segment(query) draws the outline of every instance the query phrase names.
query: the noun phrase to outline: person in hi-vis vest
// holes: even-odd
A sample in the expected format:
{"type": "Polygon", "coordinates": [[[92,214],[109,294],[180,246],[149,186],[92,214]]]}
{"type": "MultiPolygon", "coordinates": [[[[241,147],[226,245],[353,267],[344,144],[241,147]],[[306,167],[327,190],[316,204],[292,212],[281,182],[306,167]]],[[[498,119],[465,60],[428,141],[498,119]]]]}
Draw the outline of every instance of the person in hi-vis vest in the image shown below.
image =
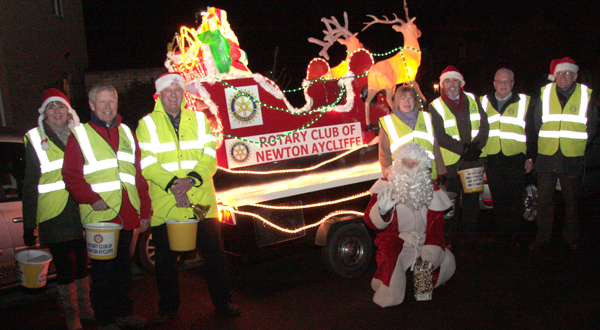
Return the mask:
{"type": "MultiPolygon", "coordinates": [[[[435,135],[441,149],[443,159],[447,169],[447,179],[445,185],[448,191],[456,193],[458,207],[462,189],[462,185],[458,172],[463,163],[473,164],[484,159],[479,159],[488,137],[489,127],[486,113],[482,110],[477,98],[472,94],[463,91],[465,81],[462,74],[453,66],[448,66],[440,75],[441,95],[429,105],[429,111],[431,115],[435,135]]],[[[465,244],[470,245],[477,244],[479,240],[477,230],[477,225],[479,213],[479,193],[462,193],[462,211],[460,217],[465,244]]],[[[448,220],[449,238],[449,245],[454,245],[458,243],[458,229],[459,225],[456,212],[454,218],[448,220]]]]}
{"type": "Polygon", "coordinates": [[[417,105],[417,94],[414,88],[408,85],[404,85],[397,88],[394,94],[392,113],[379,119],[379,160],[383,176],[387,178],[387,169],[393,164],[393,154],[403,145],[407,143],[414,142],[424,147],[428,155],[433,160],[432,174],[432,178],[436,179],[438,174],[442,175],[446,173],[446,169],[444,165],[440,149],[435,137],[431,120],[431,115],[426,112],[420,111],[417,105]]]}
{"type": "Polygon", "coordinates": [[[490,128],[488,140],[483,151],[487,158],[487,180],[493,201],[493,213],[498,232],[500,243],[508,247],[519,247],[523,238],[521,227],[524,221],[522,218],[521,209],[514,206],[522,203],[523,193],[525,182],[525,173],[531,172],[533,161],[526,158],[526,119],[531,107],[530,96],[513,92],[514,80],[514,72],[506,68],[500,68],[495,74],[493,84],[495,91],[481,97],[480,102],[483,109],[487,114],[490,128]]]}
{"type": "Polygon", "coordinates": [[[82,224],[110,222],[122,225],[117,245],[116,258],[107,260],[91,260],[91,301],[100,330],[105,329],[116,329],[120,327],[143,328],[148,326],[147,320],[135,314],[133,310],[133,301],[128,297],[132,282],[130,248],[134,229],[141,228],[142,232],[148,229],[152,212],[148,192],[148,186],[142,175],[140,166],[141,152],[136,138],[131,130],[121,122],[121,117],[117,114],[118,96],[113,86],[105,83],[100,83],[93,86],[88,93],[92,119],[87,123],[75,128],[67,142],[62,173],[67,190],[79,205],[82,224]]]}
{"type": "Polygon", "coordinates": [[[38,126],[28,131],[24,138],[26,150],[26,167],[23,188],[23,237],[26,246],[36,246],[36,239],[34,232],[37,226],[40,245],[48,245],[56,270],[56,279],[59,305],[66,319],[67,329],[82,329],[81,323],[88,324],[95,322],[93,310],[90,305],[87,249],[77,203],[66,190],[61,171],[63,163],[65,146],[73,128],[80,125],[78,115],[72,108],[66,95],[56,88],[51,88],[44,91],[44,101],[39,109],[38,126]]]}
{"type": "Polygon", "coordinates": [[[558,179],[565,203],[565,223],[563,231],[563,237],[568,248],[575,250],[579,247],[579,225],[577,215],[577,197],[584,168],[583,158],[587,147],[592,141],[597,129],[598,114],[592,90],[585,85],[576,83],[579,68],[575,61],[568,57],[551,61],[549,79],[554,82],[542,87],[539,103],[535,107],[533,115],[532,139],[528,138],[527,155],[534,163],[534,170],[537,174],[538,194],[537,234],[534,242],[529,245],[530,250],[539,250],[549,245],[551,239],[554,216],[554,204],[553,199],[558,179]]]}
{"type": "Polygon", "coordinates": [[[219,221],[213,176],[217,172],[216,142],[206,117],[202,112],[195,112],[186,108],[184,94],[185,80],[179,73],[168,73],[160,76],[155,83],[157,97],[153,111],[139,121],[137,132],[142,152],[142,172],[148,183],[154,212],[151,221],[153,240],[155,244],[155,272],[160,299],[158,304],[159,313],[151,322],[156,325],[167,323],[177,316],[180,298],[177,264],[178,253],[170,249],[166,220],[187,221],[195,217],[191,205],[200,205],[209,206],[206,216],[198,225],[196,243],[204,259],[208,286],[212,302],[218,315],[227,316],[236,316],[240,314],[239,307],[231,302],[229,274],[221,239],[221,229],[219,221]]]}

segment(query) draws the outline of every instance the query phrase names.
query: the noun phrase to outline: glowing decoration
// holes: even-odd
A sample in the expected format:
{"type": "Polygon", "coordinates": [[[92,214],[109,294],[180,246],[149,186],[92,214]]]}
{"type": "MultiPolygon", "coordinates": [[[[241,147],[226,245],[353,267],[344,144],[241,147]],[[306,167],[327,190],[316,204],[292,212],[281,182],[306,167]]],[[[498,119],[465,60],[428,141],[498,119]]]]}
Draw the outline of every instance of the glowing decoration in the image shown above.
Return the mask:
{"type": "Polygon", "coordinates": [[[208,44],[215,59],[216,65],[220,73],[228,73],[231,66],[231,62],[230,49],[229,43],[218,30],[212,31],[209,30],[199,35],[199,40],[204,43],[208,44]]]}
{"type": "Polygon", "coordinates": [[[260,171],[238,170],[232,170],[221,167],[218,167],[219,169],[233,174],[250,175],[268,175],[290,173],[298,173],[311,171],[319,168],[327,164],[342,158],[351,153],[360,149],[367,147],[367,145],[362,145],[351,149],[337,156],[313,166],[307,168],[299,169],[276,170],[268,171],[260,171]]]}
{"type": "MultiPolygon", "coordinates": [[[[394,14],[395,19],[391,20],[384,16],[385,20],[380,20],[375,16],[369,15],[373,20],[365,25],[363,31],[370,26],[377,23],[389,24],[400,23],[392,26],[395,31],[403,33],[404,43],[404,48],[394,56],[386,60],[375,63],[369,72],[368,77],[368,94],[365,100],[365,112],[367,128],[371,127],[370,121],[369,110],[371,101],[381,90],[385,90],[386,94],[386,100],[391,109],[392,105],[392,98],[396,85],[400,84],[404,82],[414,81],[421,59],[420,47],[417,39],[421,36],[421,32],[414,23],[415,17],[409,20],[406,2],[404,2],[407,21],[400,19],[394,14]]],[[[422,96],[417,84],[417,93],[422,96]]]]}
{"type": "MultiPolygon", "coordinates": [[[[246,185],[230,186],[231,190],[217,192],[220,211],[228,211],[235,222],[234,214],[251,216],[278,230],[293,233],[317,226],[332,217],[345,214],[363,215],[355,210],[341,210],[329,214],[330,209],[319,215],[319,208],[346,203],[344,209],[355,209],[354,201],[368,196],[369,192],[362,187],[353,191],[350,196],[339,196],[334,200],[327,200],[300,206],[288,206],[268,205],[267,201],[281,199],[283,194],[297,196],[324,189],[333,189],[377,179],[381,176],[379,165],[376,161],[351,168],[346,167],[323,174],[308,173],[314,170],[366,147],[365,131],[361,133],[361,126],[356,118],[362,118],[362,109],[355,104],[356,90],[361,90],[366,83],[368,70],[374,65],[373,56],[363,48],[356,36],[348,31],[340,43],[346,46],[348,54],[345,61],[328,73],[330,65],[325,62],[327,70],[318,75],[308,77],[311,68],[307,69],[307,78],[297,91],[304,91],[306,105],[296,108],[290,104],[277,84],[260,74],[254,74],[248,69],[246,56],[228,22],[226,11],[212,7],[202,14],[202,23],[196,28],[182,27],[169,46],[165,65],[169,70],[181,73],[186,78],[187,86],[186,101],[189,108],[206,114],[213,133],[217,138],[217,150],[220,170],[239,175],[257,174],[262,175],[289,173],[306,173],[280,182],[253,186],[246,185]],[[264,144],[284,143],[292,134],[311,133],[306,129],[320,120],[316,128],[342,125],[357,127],[356,143],[337,150],[345,152],[321,163],[307,168],[272,171],[233,171],[230,164],[221,164],[222,159],[228,160],[226,144],[234,137],[238,146],[248,147],[246,151],[267,149],[264,144]],[[315,220],[325,215],[321,220],[303,228],[284,228],[256,214],[240,211],[240,206],[281,210],[313,209],[315,220]],[[270,110],[262,123],[250,115],[254,109],[270,110]],[[335,94],[310,94],[310,88],[316,86],[315,90],[322,89],[324,83],[329,90],[336,89],[335,94]],[[288,120],[282,112],[297,116],[311,116],[297,125],[293,120],[288,120]],[[225,117],[230,104],[235,104],[236,118],[225,117]],[[272,130],[279,126],[274,117],[289,124],[280,130],[272,130]],[[235,120],[251,123],[232,127],[235,120]],[[261,146],[249,146],[246,142],[261,146]],[[262,135],[270,137],[263,140],[262,135]]],[[[247,162],[243,150],[233,148],[240,162],[247,162]]],[[[343,28],[333,18],[325,24],[343,28]]]]}
{"type": "Polygon", "coordinates": [[[295,194],[307,193],[341,186],[345,185],[379,178],[381,175],[381,170],[378,162],[373,164],[330,172],[325,175],[308,175],[299,177],[293,180],[289,180],[260,185],[261,186],[246,186],[217,193],[217,201],[223,204],[238,207],[263,201],[292,196],[295,194]]]}
{"type": "Polygon", "coordinates": [[[225,210],[236,214],[247,215],[255,218],[261,221],[265,224],[277,230],[287,233],[297,233],[305,230],[311,228],[316,227],[320,225],[324,222],[331,218],[344,214],[350,214],[358,216],[364,216],[364,213],[350,210],[341,210],[333,212],[329,214],[320,220],[312,224],[304,226],[299,228],[293,229],[289,229],[281,227],[269,221],[261,216],[254,213],[239,211],[232,208],[227,207],[223,206],[219,206],[219,210],[225,210]]]}
{"type": "MultiPolygon", "coordinates": [[[[218,34],[224,39],[218,42],[221,43],[225,42],[229,45],[219,45],[218,52],[213,52],[213,57],[216,59],[222,56],[226,58],[217,60],[217,65],[220,69],[219,61],[223,65],[229,62],[230,67],[219,71],[222,73],[227,73],[248,74],[252,72],[247,68],[248,62],[245,52],[240,47],[239,42],[235,34],[228,23],[226,10],[211,7],[202,15],[202,23],[198,30],[201,36],[210,31],[213,36],[218,34]]],[[[218,37],[210,37],[213,38],[220,38],[218,37]]]]}
{"type": "Polygon", "coordinates": [[[309,38],[307,41],[321,45],[323,48],[319,54],[329,61],[329,56],[327,52],[328,48],[336,41],[346,46],[348,55],[339,65],[329,70],[329,65],[326,61],[324,65],[328,70],[320,77],[329,80],[338,79],[346,75],[349,69],[349,63],[352,53],[359,49],[363,49],[363,45],[356,36],[358,33],[352,34],[348,28],[348,17],[346,12],[344,12],[344,17],[345,25],[341,26],[337,19],[333,16],[330,20],[324,17],[320,19],[326,26],[327,30],[322,32],[325,34],[323,41],[313,38],[309,38]],[[336,29],[331,29],[333,24],[336,29]]]}

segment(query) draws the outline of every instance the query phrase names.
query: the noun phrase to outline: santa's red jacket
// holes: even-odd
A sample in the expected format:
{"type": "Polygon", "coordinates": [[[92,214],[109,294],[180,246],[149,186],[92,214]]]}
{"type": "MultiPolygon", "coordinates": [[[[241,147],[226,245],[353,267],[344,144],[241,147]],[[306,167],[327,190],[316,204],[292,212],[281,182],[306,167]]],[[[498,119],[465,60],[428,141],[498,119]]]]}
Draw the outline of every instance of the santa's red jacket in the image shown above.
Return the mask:
{"type": "MultiPolygon", "coordinates": [[[[389,286],[389,281],[395,268],[397,259],[406,242],[399,236],[400,232],[398,224],[398,216],[396,211],[392,212],[384,219],[374,219],[372,214],[372,208],[376,218],[379,214],[377,203],[379,191],[377,182],[371,190],[372,196],[368,206],[364,214],[365,224],[370,228],[377,232],[375,242],[378,249],[376,258],[378,267],[374,277],[381,280],[387,286],[389,286]]],[[[440,252],[445,250],[444,234],[444,212],[427,209],[427,221],[424,232],[417,233],[425,238],[421,246],[432,246],[423,249],[421,256],[423,260],[430,261],[436,268],[440,266],[436,252],[440,252]]],[[[433,187],[436,192],[441,189],[437,185],[433,187]]],[[[378,183],[382,183],[388,180],[382,179],[378,183]]]]}

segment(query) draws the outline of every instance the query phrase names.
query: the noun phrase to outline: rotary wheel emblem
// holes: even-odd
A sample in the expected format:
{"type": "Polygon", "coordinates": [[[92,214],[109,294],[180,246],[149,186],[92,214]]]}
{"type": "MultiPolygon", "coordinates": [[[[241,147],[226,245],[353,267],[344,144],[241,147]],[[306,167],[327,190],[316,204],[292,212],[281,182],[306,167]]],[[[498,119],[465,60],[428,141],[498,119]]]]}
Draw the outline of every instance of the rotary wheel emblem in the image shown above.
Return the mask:
{"type": "Polygon", "coordinates": [[[103,236],[98,234],[93,237],[93,238],[96,243],[102,243],[103,239],[103,236]]]}
{"type": "Polygon", "coordinates": [[[253,98],[249,96],[249,92],[245,91],[239,91],[232,96],[230,104],[230,110],[232,114],[239,122],[244,123],[251,123],[257,116],[259,107],[257,102],[255,102],[253,98]]]}
{"type": "Polygon", "coordinates": [[[233,161],[238,164],[242,164],[246,163],[249,159],[250,155],[250,150],[249,146],[245,143],[241,141],[239,141],[234,143],[231,147],[229,151],[229,155],[232,160],[233,161]]]}

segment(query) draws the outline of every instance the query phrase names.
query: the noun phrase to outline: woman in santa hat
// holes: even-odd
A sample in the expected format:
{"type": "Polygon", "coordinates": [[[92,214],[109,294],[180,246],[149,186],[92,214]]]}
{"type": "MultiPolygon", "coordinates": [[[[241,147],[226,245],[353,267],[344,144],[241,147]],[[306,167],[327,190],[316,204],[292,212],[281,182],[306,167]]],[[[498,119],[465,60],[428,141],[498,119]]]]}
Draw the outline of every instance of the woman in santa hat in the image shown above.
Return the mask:
{"type": "Polygon", "coordinates": [[[83,230],[77,204],[65,189],[61,172],[66,144],[72,129],[79,124],[79,119],[66,96],[59,89],[51,88],[44,91],[44,100],[39,110],[38,126],[28,131],[24,138],[26,149],[26,170],[24,184],[23,209],[24,227],[24,241],[27,246],[35,246],[37,241],[33,231],[38,228],[39,244],[48,246],[56,268],[57,276],[58,302],[66,318],[68,329],[82,329],[81,322],[94,322],[94,313],[89,302],[89,280],[87,270],[88,261],[86,243],[83,237],[83,230]]]}

